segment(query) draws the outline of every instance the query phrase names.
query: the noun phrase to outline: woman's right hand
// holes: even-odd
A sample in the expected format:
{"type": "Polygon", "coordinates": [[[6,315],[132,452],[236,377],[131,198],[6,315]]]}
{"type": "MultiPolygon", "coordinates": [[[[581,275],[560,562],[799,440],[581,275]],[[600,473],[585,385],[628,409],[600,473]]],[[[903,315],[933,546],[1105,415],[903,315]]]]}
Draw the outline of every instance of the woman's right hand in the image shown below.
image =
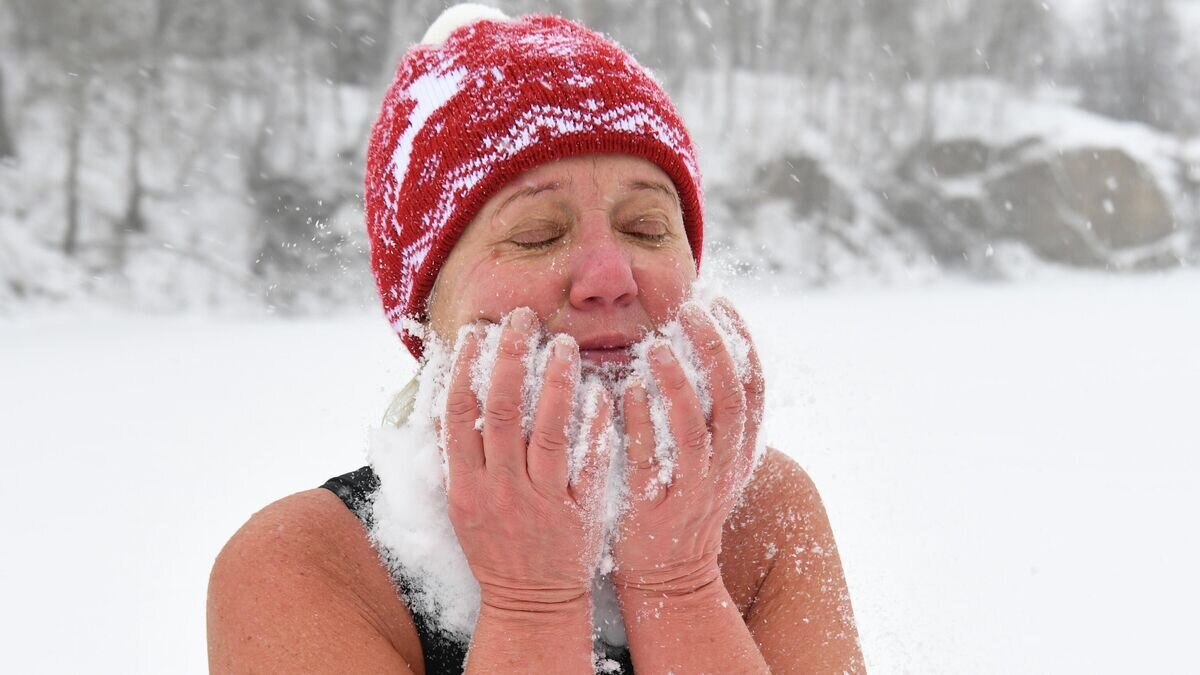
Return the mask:
{"type": "Polygon", "coordinates": [[[480,349],[481,325],[467,336],[452,371],[445,414],[441,424],[449,472],[448,493],[449,516],[473,574],[480,584],[482,605],[505,609],[531,610],[577,600],[588,593],[600,552],[603,497],[609,457],[603,434],[611,419],[612,399],[602,389],[589,434],[588,454],[576,482],[568,480],[568,455],[571,441],[567,436],[579,374],[579,350],[573,339],[555,339],[529,440],[525,440],[522,422],[525,363],[537,317],[530,309],[520,308],[511,313],[505,321],[482,415],[483,431],[476,429],[481,407],[471,386],[471,369],[480,349]]]}

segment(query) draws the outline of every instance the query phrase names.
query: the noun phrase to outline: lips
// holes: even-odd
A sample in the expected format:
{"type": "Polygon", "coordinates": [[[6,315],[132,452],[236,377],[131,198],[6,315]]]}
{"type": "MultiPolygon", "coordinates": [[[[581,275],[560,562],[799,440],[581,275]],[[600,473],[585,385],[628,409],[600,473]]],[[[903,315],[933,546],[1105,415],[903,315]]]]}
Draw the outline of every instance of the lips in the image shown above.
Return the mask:
{"type": "Polygon", "coordinates": [[[585,337],[574,337],[581,350],[594,349],[604,349],[627,348],[637,342],[641,337],[637,335],[628,335],[614,332],[614,333],[601,334],[585,337]]]}
{"type": "Polygon", "coordinates": [[[632,336],[616,333],[592,336],[576,340],[579,346],[581,360],[586,363],[599,366],[610,364],[627,364],[632,361],[631,346],[636,343],[639,338],[632,336]]]}
{"type": "Polygon", "coordinates": [[[632,362],[632,355],[629,347],[617,348],[580,349],[580,360],[597,365],[603,365],[611,363],[619,363],[626,364],[632,362]]]}

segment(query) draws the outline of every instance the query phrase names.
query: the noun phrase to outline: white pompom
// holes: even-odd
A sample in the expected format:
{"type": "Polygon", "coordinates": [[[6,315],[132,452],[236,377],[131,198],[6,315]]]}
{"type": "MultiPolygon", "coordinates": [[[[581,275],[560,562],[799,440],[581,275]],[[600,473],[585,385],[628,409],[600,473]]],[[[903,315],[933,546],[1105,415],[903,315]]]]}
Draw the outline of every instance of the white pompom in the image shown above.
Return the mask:
{"type": "Polygon", "coordinates": [[[422,39],[421,44],[440,47],[454,30],[481,20],[506,21],[510,18],[500,10],[496,8],[476,3],[463,3],[445,9],[428,29],[422,39]]]}

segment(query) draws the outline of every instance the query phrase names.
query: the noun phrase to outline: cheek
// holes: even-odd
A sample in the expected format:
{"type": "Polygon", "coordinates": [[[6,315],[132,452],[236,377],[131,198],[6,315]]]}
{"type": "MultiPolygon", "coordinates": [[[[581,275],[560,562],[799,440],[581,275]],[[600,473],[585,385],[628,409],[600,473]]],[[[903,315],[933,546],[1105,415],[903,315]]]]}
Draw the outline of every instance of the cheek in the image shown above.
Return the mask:
{"type": "Polygon", "coordinates": [[[690,257],[686,260],[660,261],[635,270],[635,279],[638,285],[643,305],[654,326],[661,326],[675,318],[678,308],[690,295],[696,276],[694,265],[690,257]]]}
{"type": "Polygon", "coordinates": [[[509,312],[519,307],[529,307],[542,317],[551,315],[561,303],[564,292],[564,283],[558,270],[553,267],[519,269],[510,264],[502,264],[489,259],[476,267],[467,277],[454,301],[458,309],[456,313],[460,325],[479,319],[496,321],[509,312]]]}

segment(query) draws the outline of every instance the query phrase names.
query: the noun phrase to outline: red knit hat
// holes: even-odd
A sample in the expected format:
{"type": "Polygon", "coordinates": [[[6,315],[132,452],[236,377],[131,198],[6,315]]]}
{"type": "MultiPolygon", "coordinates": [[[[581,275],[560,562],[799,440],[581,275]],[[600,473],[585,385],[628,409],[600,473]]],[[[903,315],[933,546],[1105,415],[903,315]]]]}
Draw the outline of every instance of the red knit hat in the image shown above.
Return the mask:
{"type": "Polygon", "coordinates": [[[533,16],[510,20],[479,20],[453,30],[442,45],[417,44],[403,56],[373,129],[367,155],[365,189],[367,225],[371,241],[372,265],[387,317],[413,355],[420,359],[423,345],[411,322],[426,323],[426,301],[442,266],[459,237],[488,199],[523,172],[556,159],[592,153],[618,153],[639,157],[658,165],[672,180],[681,200],[683,219],[695,262],[700,265],[702,239],[702,194],[699,170],[690,137],[664,91],[634,58],[606,38],[571,21],[551,16],[533,16]]]}

